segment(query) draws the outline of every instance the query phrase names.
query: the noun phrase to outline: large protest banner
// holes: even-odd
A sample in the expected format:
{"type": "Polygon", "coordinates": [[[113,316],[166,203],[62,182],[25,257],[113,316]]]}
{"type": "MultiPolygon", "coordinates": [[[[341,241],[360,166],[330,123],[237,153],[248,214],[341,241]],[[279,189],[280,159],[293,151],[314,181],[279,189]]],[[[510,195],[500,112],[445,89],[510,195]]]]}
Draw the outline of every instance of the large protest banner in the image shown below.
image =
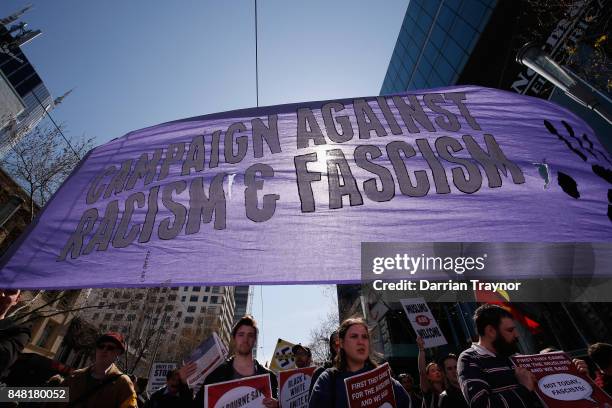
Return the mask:
{"type": "Polygon", "coordinates": [[[294,344],[285,340],[279,338],[276,345],[272,359],[270,363],[269,369],[276,373],[283,370],[291,369],[295,367],[295,362],[292,350],[294,344]]]}
{"type": "Polygon", "coordinates": [[[590,128],[577,116],[547,101],[473,85],[410,92],[400,95],[301,103],[234,111],[169,122],[129,133],[92,150],[50,201],[28,231],[1,262],[0,279],[4,286],[26,289],[83,287],[148,286],[207,283],[213,285],[254,284],[347,283],[360,281],[360,242],[609,242],[612,238],[612,223],[609,202],[611,160],[590,128]]]}
{"type": "Polygon", "coordinates": [[[147,393],[150,394],[156,391],[166,385],[166,377],[167,373],[173,370],[177,367],[177,363],[169,363],[157,362],[152,365],[147,385],[147,393]]]}
{"type": "Polygon", "coordinates": [[[447,344],[447,342],[437,322],[427,304],[423,298],[413,298],[411,299],[402,299],[401,302],[407,317],[416,334],[423,338],[425,348],[429,348],[447,344]]]}
{"type": "Polygon", "coordinates": [[[396,408],[396,404],[391,377],[389,365],[386,363],[366,373],[353,376],[344,380],[350,408],[396,408]]]}
{"type": "Polygon", "coordinates": [[[205,400],[204,407],[209,408],[225,408],[229,407],[252,408],[259,408],[263,407],[262,402],[264,398],[272,396],[270,377],[267,373],[262,375],[256,376],[243,379],[233,380],[205,386],[205,400]]]}
{"type": "Polygon", "coordinates": [[[529,369],[536,377],[537,381],[536,393],[548,408],[589,408],[594,406],[603,407],[607,404],[612,405],[612,398],[601,389],[586,375],[579,373],[569,356],[563,352],[553,352],[544,354],[515,356],[511,357],[515,364],[529,369]]]}
{"type": "Polygon", "coordinates": [[[307,367],[303,368],[297,368],[278,372],[279,384],[279,402],[281,408],[303,408],[308,407],[309,399],[309,393],[312,377],[313,374],[317,367],[307,367]]]}
{"type": "Polygon", "coordinates": [[[190,355],[185,361],[185,365],[189,364],[193,367],[187,379],[188,386],[193,389],[198,389],[204,381],[206,377],[216,368],[223,363],[227,355],[227,350],[223,343],[215,332],[210,337],[203,341],[190,355]]]}

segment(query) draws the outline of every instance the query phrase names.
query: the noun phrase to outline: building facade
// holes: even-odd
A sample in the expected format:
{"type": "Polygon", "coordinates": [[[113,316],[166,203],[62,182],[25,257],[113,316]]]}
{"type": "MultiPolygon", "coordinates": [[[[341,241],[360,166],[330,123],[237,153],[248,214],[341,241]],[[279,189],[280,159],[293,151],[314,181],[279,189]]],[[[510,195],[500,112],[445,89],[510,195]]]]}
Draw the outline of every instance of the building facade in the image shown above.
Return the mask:
{"type": "MultiPolygon", "coordinates": [[[[128,347],[128,353],[120,363],[124,369],[139,376],[148,376],[148,368],[151,361],[180,362],[203,340],[215,332],[229,346],[231,328],[233,324],[235,304],[234,287],[226,286],[187,286],[183,287],[168,287],[125,289],[94,289],[87,300],[87,305],[91,307],[82,313],[81,317],[93,326],[98,328],[100,333],[108,331],[117,331],[125,336],[128,347]]],[[[65,361],[69,366],[71,361],[65,361]]]]}
{"type": "Polygon", "coordinates": [[[39,122],[43,119],[47,112],[53,109],[54,103],[49,91],[36,71],[22,51],[20,47],[38,35],[41,31],[34,31],[26,30],[24,24],[15,24],[7,29],[4,24],[14,23],[19,16],[15,18],[6,18],[1,20],[5,23],[0,24],[0,71],[2,72],[0,86],[3,101],[10,101],[10,104],[4,103],[0,109],[0,158],[4,156],[21,138],[37,126],[39,122]]]}

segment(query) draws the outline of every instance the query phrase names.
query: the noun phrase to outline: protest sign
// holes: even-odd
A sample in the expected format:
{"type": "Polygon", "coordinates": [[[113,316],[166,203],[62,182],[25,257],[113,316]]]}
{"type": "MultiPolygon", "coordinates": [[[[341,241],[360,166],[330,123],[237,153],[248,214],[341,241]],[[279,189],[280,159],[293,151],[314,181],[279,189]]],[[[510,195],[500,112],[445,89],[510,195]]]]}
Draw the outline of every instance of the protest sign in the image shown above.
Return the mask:
{"type": "Polygon", "coordinates": [[[205,401],[204,406],[208,408],[225,408],[229,407],[252,408],[261,408],[263,399],[272,397],[270,378],[269,373],[242,379],[228,381],[205,386],[205,401]]]}
{"type": "Polygon", "coordinates": [[[425,344],[425,348],[429,348],[447,344],[446,340],[427,304],[423,298],[414,298],[410,299],[402,299],[401,303],[405,311],[407,317],[417,335],[423,338],[425,344]]]}
{"type": "Polygon", "coordinates": [[[292,348],[294,344],[279,338],[270,364],[269,369],[276,373],[282,370],[290,369],[295,367],[295,363],[293,355],[292,348]]]}
{"type": "Polygon", "coordinates": [[[195,389],[199,388],[207,376],[225,360],[227,353],[227,351],[221,340],[216,333],[214,333],[198,346],[185,361],[185,365],[191,363],[195,365],[195,369],[191,375],[187,379],[187,383],[190,388],[195,389]]]}
{"type": "Polygon", "coordinates": [[[517,365],[529,369],[536,377],[537,383],[536,392],[547,407],[562,408],[589,408],[595,406],[602,406],[606,403],[612,405],[612,398],[609,396],[592,381],[589,376],[578,372],[571,359],[564,351],[543,354],[514,356],[510,358],[517,365]]]}
{"type": "Polygon", "coordinates": [[[308,407],[309,399],[309,391],[313,374],[317,367],[306,367],[286,370],[278,372],[279,382],[279,402],[281,408],[303,408],[308,407]]]}
{"type": "Polygon", "coordinates": [[[384,364],[365,373],[350,377],[345,379],[346,394],[349,401],[349,408],[396,408],[396,404],[388,362],[384,364]]]}
{"type": "Polygon", "coordinates": [[[162,387],[166,385],[166,376],[168,372],[173,370],[177,367],[177,363],[166,363],[158,362],[153,364],[150,372],[148,381],[147,386],[147,393],[150,394],[156,391],[162,387]]]}
{"type": "Polygon", "coordinates": [[[471,86],[456,86],[396,95],[313,102],[249,109],[178,120],[135,131],[93,149],[61,187],[25,233],[0,262],[0,280],[5,288],[46,289],[175,285],[297,284],[304,283],[352,283],[360,281],[360,242],[368,240],[406,242],[554,242],[610,242],[612,238],[608,209],[609,173],[612,161],[590,128],[580,118],[550,102],[498,90],[471,86]]]}

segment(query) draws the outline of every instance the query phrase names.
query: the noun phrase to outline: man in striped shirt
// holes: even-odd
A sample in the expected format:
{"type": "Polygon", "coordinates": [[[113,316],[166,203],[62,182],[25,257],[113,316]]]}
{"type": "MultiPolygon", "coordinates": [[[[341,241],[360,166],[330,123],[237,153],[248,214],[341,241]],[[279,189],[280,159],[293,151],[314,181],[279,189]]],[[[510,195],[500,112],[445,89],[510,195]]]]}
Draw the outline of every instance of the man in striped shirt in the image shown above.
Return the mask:
{"type": "Polygon", "coordinates": [[[470,348],[461,353],[458,364],[459,381],[463,395],[471,408],[522,408],[541,407],[538,398],[534,392],[536,384],[534,375],[527,369],[520,367],[514,368],[509,357],[518,351],[518,333],[511,313],[496,305],[484,304],[476,310],[474,318],[479,337],[478,343],[474,343],[470,348]]]}

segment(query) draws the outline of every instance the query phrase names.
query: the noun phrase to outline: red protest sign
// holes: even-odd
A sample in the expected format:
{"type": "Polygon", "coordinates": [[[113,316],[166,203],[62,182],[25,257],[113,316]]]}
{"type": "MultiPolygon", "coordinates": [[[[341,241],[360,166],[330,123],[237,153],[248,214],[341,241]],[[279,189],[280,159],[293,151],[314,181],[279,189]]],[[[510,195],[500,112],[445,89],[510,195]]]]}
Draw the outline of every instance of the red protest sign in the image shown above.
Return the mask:
{"type": "Polygon", "coordinates": [[[612,404],[612,399],[591,380],[589,376],[579,373],[569,356],[563,351],[543,354],[518,356],[513,356],[512,359],[516,365],[529,369],[536,377],[537,381],[536,392],[547,407],[562,408],[591,408],[595,406],[600,406],[604,403],[612,404]]]}
{"type": "Polygon", "coordinates": [[[272,396],[270,378],[268,374],[256,376],[241,379],[228,381],[205,386],[205,399],[204,406],[210,408],[238,407],[245,408],[260,408],[263,406],[262,402],[264,398],[272,396]]]}
{"type": "Polygon", "coordinates": [[[368,372],[345,379],[345,386],[350,408],[396,408],[396,404],[393,389],[391,377],[388,363],[386,363],[368,372]]]}
{"type": "Polygon", "coordinates": [[[279,372],[279,400],[281,408],[297,408],[308,407],[309,399],[309,392],[312,376],[316,368],[317,367],[307,367],[305,368],[300,368],[287,370],[279,372]]]}

